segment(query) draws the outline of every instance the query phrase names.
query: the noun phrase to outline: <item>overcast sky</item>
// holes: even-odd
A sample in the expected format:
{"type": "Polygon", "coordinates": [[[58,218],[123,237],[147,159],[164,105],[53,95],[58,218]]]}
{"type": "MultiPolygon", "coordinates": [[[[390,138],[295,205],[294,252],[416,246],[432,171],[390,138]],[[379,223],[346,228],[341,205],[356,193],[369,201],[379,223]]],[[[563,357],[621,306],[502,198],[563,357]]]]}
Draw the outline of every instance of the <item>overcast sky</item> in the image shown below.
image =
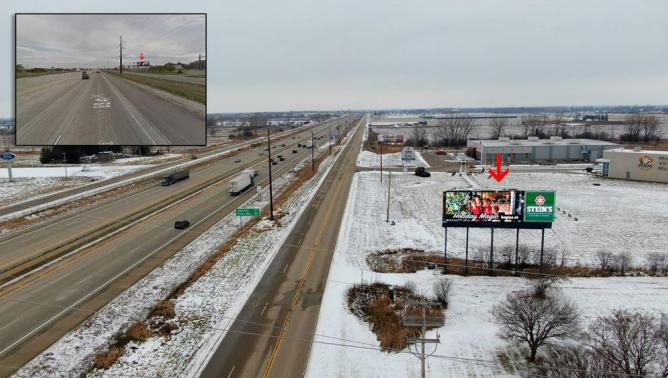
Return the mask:
{"type": "MultiPolygon", "coordinates": [[[[608,0],[512,1],[427,0],[253,1],[162,0],[122,1],[69,1],[5,0],[0,3],[4,28],[0,36],[0,45],[10,52],[13,46],[13,12],[208,12],[208,112],[450,107],[579,105],[668,104],[668,20],[668,0],[608,0]]],[[[13,113],[13,89],[12,76],[13,56],[7,54],[0,61],[0,83],[8,83],[0,93],[0,115],[13,113]]],[[[116,41],[113,35],[107,42],[110,50],[116,41]]]]}
{"type": "Polygon", "coordinates": [[[188,63],[198,59],[198,54],[205,54],[205,15],[192,15],[176,14],[168,15],[19,15],[16,20],[17,40],[16,45],[17,63],[30,68],[41,67],[73,68],[78,67],[105,67],[109,62],[109,67],[118,66],[120,38],[123,35],[124,57],[124,65],[131,65],[141,60],[139,54],[144,53],[144,59],[154,65],[176,62],[188,63]]]}

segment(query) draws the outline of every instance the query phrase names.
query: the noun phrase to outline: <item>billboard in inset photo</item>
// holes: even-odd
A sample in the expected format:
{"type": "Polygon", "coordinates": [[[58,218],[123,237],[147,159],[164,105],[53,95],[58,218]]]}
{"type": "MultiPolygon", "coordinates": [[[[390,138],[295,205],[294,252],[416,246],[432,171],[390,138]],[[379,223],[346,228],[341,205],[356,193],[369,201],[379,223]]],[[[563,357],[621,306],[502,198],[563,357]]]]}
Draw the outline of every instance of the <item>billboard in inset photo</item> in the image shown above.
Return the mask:
{"type": "Polygon", "coordinates": [[[202,146],[206,144],[206,14],[16,14],[15,73],[16,144],[21,146],[78,145],[202,146]]]}
{"type": "Polygon", "coordinates": [[[443,214],[442,221],[444,227],[478,227],[501,228],[549,228],[554,219],[554,210],[555,192],[551,191],[490,190],[454,190],[443,192],[443,214]]]}

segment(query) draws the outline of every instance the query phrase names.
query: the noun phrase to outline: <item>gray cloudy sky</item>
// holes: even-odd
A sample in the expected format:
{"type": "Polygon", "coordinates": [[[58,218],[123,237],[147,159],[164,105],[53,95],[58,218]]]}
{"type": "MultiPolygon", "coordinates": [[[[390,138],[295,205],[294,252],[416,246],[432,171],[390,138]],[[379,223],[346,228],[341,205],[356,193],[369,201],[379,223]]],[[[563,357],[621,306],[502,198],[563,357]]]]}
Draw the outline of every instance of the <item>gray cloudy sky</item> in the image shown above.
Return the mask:
{"type": "Polygon", "coordinates": [[[152,64],[163,64],[169,62],[190,62],[198,59],[198,54],[205,54],[205,16],[177,14],[165,15],[19,15],[16,22],[17,36],[16,48],[17,63],[31,68],[38,67],[60,67],[64,68],[85,67],[105,67],[109,61],[109,67],[117,66],[119,62],[119,37],[123,34],[124,46],[124,65],[132,64],[140,60],[139,55],[144,53],[144,59],[152,64]]]}
{"type": "MultiPolygon", "coordinates": [[[[499,1],[439,0],[396,1],[392,0],[209,1],[205,0],[67,1],[8,0],[1,3],[2,19],[10,21],[14,12],[208,12],[208,112],[221,112],[326,109],[438,107],[654,104],[668,104],[668,21],[668,0],[562,0],[558,1],[516,0],[499,1]]],[[[0,92],[0,114],[11,114],[13,88],[0,92]]],[[[13,31],[7,25],[0,35],[0,44],[9,52],[13,44],[13,31]]],[[[11,81],[12,58],[8,54],[0,63],[3,81],[11,81]]]]}

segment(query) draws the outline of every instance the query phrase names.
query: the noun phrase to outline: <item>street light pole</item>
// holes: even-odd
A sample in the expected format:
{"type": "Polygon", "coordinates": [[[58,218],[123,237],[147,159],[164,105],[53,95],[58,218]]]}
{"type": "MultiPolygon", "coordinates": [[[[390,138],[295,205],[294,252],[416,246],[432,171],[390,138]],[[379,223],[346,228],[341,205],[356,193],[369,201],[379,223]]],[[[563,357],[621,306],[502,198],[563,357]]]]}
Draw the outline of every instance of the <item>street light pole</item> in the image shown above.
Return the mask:
{"type": "Polygon", "coordinates": [[[329,147],[329,154],[331,157],[331,150],[332,146],[331,139],[331,125],[328,125],[329,147]]]}
{"type": "Polygon", "coordinates": [[[312,137],[311,143],[312,155],[312,169],[313,173],[315,171],[314,164],[314,138],[313,131],[311,131],[312,137]]]}
{"type": "Polygon", "coordinates": [[[382,169],[382,161],[383,163],[382,154],[382,144],[379,142],[378,142],[380,158],[380,181],[383,182],[382,169]]]}
{"type": "Polygon", "coordinates": [[[66,180],[68,179],[67,168],[66,154],[67,153],[63,152],[64,161],[65,165],[65,172],[66,180]]]}
{"type": "Polygon", "coordinates": [[[273,195],[272,178],[271,149],[270,134],[270,130],[268,127],[267,131],[268,143],[268,148],[267,146],[268,151],[269,181],[269,187],[270,193],[269,197],[270,203],[270,220],[273,221],[273,195]]]}

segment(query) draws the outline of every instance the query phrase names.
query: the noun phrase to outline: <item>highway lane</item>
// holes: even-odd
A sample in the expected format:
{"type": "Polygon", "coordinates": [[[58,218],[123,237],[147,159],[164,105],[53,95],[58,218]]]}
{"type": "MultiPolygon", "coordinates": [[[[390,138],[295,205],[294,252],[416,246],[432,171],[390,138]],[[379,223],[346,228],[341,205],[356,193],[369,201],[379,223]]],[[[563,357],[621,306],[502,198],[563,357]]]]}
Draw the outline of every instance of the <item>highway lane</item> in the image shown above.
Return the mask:
{"type": "Polygon", "coordinates": [[[190,77],[183,75],[174,75],[154,74],[135,72],[129,72],[127,71],[123,73],[127,74],[152,78],[159,79],[174,81],[184,82],[202,85],[206,85],[206,78],[200,78],[190,77]]]}
{"type": "MultiPolygon", "coordinates": [[[[237,172],[249,164],[261,161],[267,157],[257,155],[260,147],[204,167],[192,172],[189,180],[165,187],[157,183],[138,191],[127,194],[35,226],[30,231],[18,232],[0,239],[0,247],[3,251],[0,255],[0,278],[5,277],[10,273],[3,273],[17,264],[33,257],[38,256],[61,245],[68,240],[75,240],[106,224],[122,222],[132,213],[146,207],[160,204],[170,197],[175,196],[181,196],[193,188],[210,180],[237,172]],[[240,163],[233,163],[237,158],[243,161],[240,163]]],[[[310,131],[303,131],[295,135],[295,139],[289,138],[279,142],[287,146],[278,148],[275,153],[281,153],[290,152],[296,145],[310,136],[310,131]]],[[[327,122],[315,127],[316,135],[325,135],[327,128],[327,122]]]]}
{"type": "Polygon", "coordinates": [[[358,149],[363,135],[363,127],[359,127],[340,158],[286,240],[220,344],[201,373],[200,377],[302,377],[305,370],[311,343],[290,339],[295,338],[311,340],[315,330],[328,272],[340,225],[345,209],[355,167],[358,149]]]}
{"type": "MultiPolygon", "coordinates": [[[[0,348],[0,366],[20,366],[60,337],[106,303],[112,298],[206,230],[244,201],[254,195],[254,191],[247,191],[243,196],[233,197],[227,193],[227,180],[223,180],[199,194],[172,206],[162,212],[114,237],[49,267],[0,291],[0,323],[13,326],[0,329],[0,338],[3,342],[0,348]],[[173,230],[174,219],[188,218],[194,226],[185,231],[173,230]]],[[[309,149],[297,148],[298,154],[291,154],[292,147],[286,143],[286,148],[277,148],[274,153],[283,155],[287,160],[271,167],[275,176],[282,173],[311,153],[309,149]]],[[[260,173],[256,179],[259,184],[266,186],[268,167],[265,156],[259,156],[257,151],[252,151],[259,160],[248,159],[260,173]]],[[[191,179],[166,187],[156,189],[169,189],[188,183],[191,179]]],[[[0,376],[11,373],[0,369],[0,376]]],[[[318,130],[326,130],[326,125],[321,125],[318,130]]],[[[297,144],[301,139],[289,140],[297,144]]]]}
{"type": "Polygon", "coordinates": [[[45,79],[39,84],[34,80],[26,84],[21,83],[22,79],[17,80],[17,113],[16,122],[17,144],[24,145],[205,145],[205,121],[177,105],[145,91],[127,81],[102,71],[98,73],[90,70],[88,80],[83,80],[78,72],[54,75],[59,79],[45,79]]]}

